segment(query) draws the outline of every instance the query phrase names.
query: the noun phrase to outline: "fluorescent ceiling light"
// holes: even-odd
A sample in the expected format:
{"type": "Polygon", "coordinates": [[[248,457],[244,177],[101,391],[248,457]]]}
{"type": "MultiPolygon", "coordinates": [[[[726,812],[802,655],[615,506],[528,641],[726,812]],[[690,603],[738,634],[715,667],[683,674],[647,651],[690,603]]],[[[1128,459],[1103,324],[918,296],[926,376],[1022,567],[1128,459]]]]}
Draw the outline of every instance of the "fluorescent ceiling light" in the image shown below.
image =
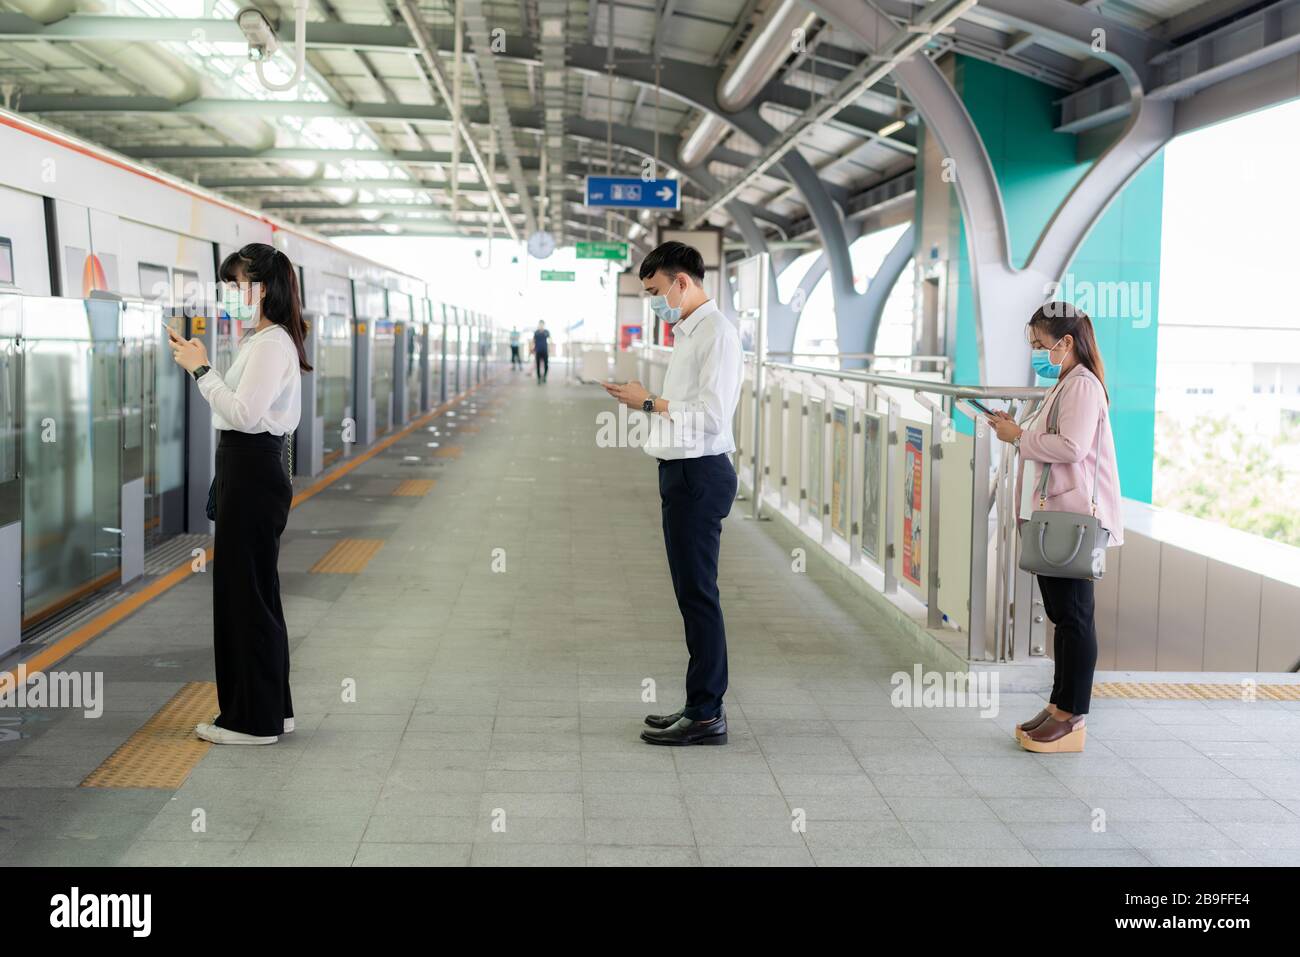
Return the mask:
{"type": "Polygon", "coordinates": [[[884,137],[888,137],[904,128],[906,124],[900,119],[890,123],[878,130],[878,135],[884,137]]]}

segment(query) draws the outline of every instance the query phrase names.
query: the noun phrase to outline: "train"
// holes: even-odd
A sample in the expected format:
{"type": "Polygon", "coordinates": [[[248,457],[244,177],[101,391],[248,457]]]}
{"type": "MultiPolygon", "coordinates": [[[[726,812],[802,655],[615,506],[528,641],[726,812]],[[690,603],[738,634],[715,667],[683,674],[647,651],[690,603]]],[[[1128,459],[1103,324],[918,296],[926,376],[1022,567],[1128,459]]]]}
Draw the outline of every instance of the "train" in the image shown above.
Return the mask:
{"type": "Polygon", "coordinates": [[[477,386],[497,360],[501,338],[491,315],[434,298],[426,282],[367,259],[301,229],[24,116],[0,110],[0,538],[0,583],[17,583],[17,588],[0,587],[0,656],[54,627],[110,589],[142,576],[147,552],[180,535],[211,533],[205,509],[216,452],[210,409],[165,347],[166,330],[204,339],[214,366],[223,371],[233,360],[240,328],[220,309],[217,270],[223,257],[251,242],[269,243],[284,251],[298,267],[312,372],[304,375],[302,422],[287,444],[286,465],[294,479],[309,478],[477,386]]]}

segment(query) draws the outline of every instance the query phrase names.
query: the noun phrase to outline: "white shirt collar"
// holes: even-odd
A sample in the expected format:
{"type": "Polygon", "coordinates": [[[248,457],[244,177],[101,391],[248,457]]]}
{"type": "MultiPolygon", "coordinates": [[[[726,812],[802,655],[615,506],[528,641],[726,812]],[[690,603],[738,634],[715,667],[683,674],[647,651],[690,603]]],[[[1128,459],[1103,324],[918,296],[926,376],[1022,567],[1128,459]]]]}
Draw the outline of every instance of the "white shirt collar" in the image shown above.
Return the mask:
{"type": "Polygon", "coordinates": [[[689,336],[703,319],[708,315],[719,311],[716,305],[712,299],[707,299],[694,310],[689,317],[683,319],[676,323],[673,330],[675,337],[680,334],[689,336]]]}

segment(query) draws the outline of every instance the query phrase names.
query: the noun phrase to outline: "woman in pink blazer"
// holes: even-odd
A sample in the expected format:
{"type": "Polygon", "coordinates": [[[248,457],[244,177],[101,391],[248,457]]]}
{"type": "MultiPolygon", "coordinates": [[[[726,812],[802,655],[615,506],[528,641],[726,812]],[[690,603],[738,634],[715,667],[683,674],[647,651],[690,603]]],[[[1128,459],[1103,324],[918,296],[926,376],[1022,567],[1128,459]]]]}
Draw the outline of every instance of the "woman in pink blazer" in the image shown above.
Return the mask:
{"type": "MultiPolygon", "coordinates": [[[[1120,490],[1103,365],[1090,317],[1068,303],[1051,302],[1038,309],[1027,325],[1034,369],[1043,378],[1057,380],[1033,418],[1023,428],[1004,412],[989,420],[1001,440],[1019,447],[1020,461],[1014,501],[1019,521],[1025,521],[1034,509],[1094,514],[1109,534],[1109,546],[1122,545],[1120,490]],[[1042,466],[1051,463],[1045,497],[1037,496],[1042,466]],[[1048,431],[1049,416],[1059,407],[1055,433],[1048,431]]],[[[1017,727],[1017,739],[1025,749],[1038,752],[1082,752],[1098,647],[1094,619],[1094,581],[1038,575],[1037,580],[1047,614],[1055,627],[1053,654],[1056,673],[1048,706],[1031,720],[1017,727]]]]}

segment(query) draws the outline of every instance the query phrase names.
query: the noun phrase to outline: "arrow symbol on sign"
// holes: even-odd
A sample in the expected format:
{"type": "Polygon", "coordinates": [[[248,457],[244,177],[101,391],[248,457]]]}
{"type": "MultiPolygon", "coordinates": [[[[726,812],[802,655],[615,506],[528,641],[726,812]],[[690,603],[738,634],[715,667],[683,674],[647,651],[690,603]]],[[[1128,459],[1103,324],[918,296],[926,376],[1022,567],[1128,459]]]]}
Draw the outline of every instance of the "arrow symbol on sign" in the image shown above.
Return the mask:
{"type": "Polygon", "coordinates": [[[671,188],[667,186],[664,186],[657,191],[656,195],[665,202],[670,200],[673,196],[673,192],[671,188]]]}

